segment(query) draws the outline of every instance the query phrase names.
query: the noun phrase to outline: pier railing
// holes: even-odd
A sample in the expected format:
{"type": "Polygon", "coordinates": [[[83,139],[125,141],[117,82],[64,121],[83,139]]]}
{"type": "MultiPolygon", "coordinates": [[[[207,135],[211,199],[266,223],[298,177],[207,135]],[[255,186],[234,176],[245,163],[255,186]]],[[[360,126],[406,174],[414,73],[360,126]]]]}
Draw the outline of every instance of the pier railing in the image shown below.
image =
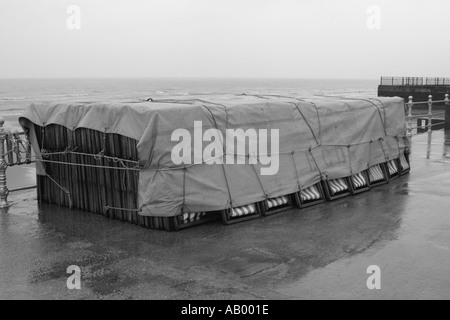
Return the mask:
{"type": "Polygon", "coordinates": [[[426,117],[428,121],[427,126],[427,131],[430,135],[434,126],[440,126],[444,125],[446,121],[449,121],[449,119],[446,119],[440,122],[433,123],[433,116],[437,114],[433,114],[433,104],[441,103],[445,103],[447,107],[450,105],[450,101],[449,94],[446,94],[444,100],[434,100],[433,102],[433,97],[429,94],[428,101],[414,102],[412,96],[409,96],[409,100],[407,104],[408,109],[407,116],[407,135],[410,140],[412,136],[415,129],[416,130],[422,126],[416,125],[418,126],[413,126],[413,118],[417,118],[426,117]],[[413,115],[413,105],[419,105],[422,104],[428,104],[428,114],[417,114],[413,115]]]}
{"type": "Polygon", "coordinates": [[[0,209],[8,208],[11,204],[7,199],[10,191],[7,186],[7,182],[6,171],[9,166],[21,165],[33,163],[32,158],[32,150],[28,135],[26,132],[20,132],[16,131],[14,132],[6,131],[4,127],[5,120],[0,117],[0,209]]]}
{"type": "Polygon", "coordinates": [[[418,77],[381,77],[380,84],[386,86],[450,86],[450,78],[434,77],[436,78],[418,77]]]}

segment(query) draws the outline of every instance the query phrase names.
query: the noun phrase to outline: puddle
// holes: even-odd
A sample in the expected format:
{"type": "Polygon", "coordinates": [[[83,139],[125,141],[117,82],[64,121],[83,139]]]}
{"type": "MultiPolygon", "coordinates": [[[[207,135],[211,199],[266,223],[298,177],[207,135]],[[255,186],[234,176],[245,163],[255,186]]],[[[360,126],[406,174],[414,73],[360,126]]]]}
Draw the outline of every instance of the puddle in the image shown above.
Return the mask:
{"type": "Polygon", "coordinates": [[[254,248],[250,248],[242,251],[242,254],[216,262],[211,267],[217,270],[227,273],[236,275],[242,278],[246,278],[275,267],[285,262],[283,258],[270,252],[254,248]]]}

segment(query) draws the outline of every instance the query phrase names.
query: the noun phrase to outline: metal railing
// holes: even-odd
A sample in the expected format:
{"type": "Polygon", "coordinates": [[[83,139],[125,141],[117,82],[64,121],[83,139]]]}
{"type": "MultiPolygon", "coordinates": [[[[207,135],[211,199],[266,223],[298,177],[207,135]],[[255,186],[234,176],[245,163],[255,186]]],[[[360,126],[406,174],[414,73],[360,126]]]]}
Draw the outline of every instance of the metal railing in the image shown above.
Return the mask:
{"type": "Polygon", "coordinates": [[[413,134],[413,130],[419,128],[419,126],[414,127],[412,123],[413,117],[417,117],[426,116],[428,120],[427,129],[427,133],[431,133],[433,127],[440,125],[445,124],[445,120],[441,122],[436,123],[432,124],[433,116],[433,103],[444,103],[447,107],[450,103],[449,94],[446,94],[444,100],[439,100],[433,101],[432,97],[433,96],[429,94],[428,101],[416,102],[413,101],[413,97],[409,96],[409,100],[407,104],[408,108],[407,121],[407,136],[410,141],[413,134]],[[423,115],[418,115],[412,116],[412,109],[414,105],[418,105],[420,104],[428,104],[428,113],[423,115]]]}
{"type": "Polygon", "coordinates": [[[28,135],[26,132],[17,132],[19,131],[12,132],[6,131],[4,127],[5,120],[0,117],[0,209],[8,208],[11,204],[7,199],[10,191],[7,186],[7,180],[6,171],[9,166],[21,165],[33,163],[32,158],[32,150],[28,135]]]}
{"type": "Polygon", "coordinates": [[[437,77],[433,78],[421,77],[381,77],[380,84],[386,86],[450,86],[450,78],[437,77]]]}

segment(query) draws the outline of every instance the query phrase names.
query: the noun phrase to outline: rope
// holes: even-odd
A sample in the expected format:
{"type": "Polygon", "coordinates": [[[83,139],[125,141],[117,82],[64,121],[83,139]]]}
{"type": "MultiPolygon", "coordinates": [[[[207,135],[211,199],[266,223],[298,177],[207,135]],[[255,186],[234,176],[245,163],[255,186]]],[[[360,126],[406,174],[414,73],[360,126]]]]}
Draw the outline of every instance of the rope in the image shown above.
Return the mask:
{"type": "MultiPolygon", "coordinates": [[[[233,208],[232,203],[232,196],[230,187],[228,179],[226,172],[225,165],[223,161],[222,162],[222,167],[225,180],[227,188],[229,199],[230,204],[230,208],[233,208]]],[[[210,109],[205,105],[202,106],[210,113],[216,130],[218,130],[218,128],[216,120],[214,115],[210,109]]],[[[228,125],[228,115],[226,110],[226,106],[223,106],[225,110],[226,115],[227,127],[228,125]]],[[[223,153],[222,157],[227,154],[226,153],[225,147],[223,144],[223,149],[224,155],[223,153]]]]}
{"type": "MultiPolygon", "coordinates": [[[[125,162],[131,163],[137,165],[140,163],[137,161],[124,159],[116,157],[107,156],[103,154],[103,151],[97,154],[92,154],[80,152],[75,152],[67,149],[70,149],[68,148],[65,150],[61,152],[45,152],[45,157],[48,157],[54,155],[61,155],[72,154],[77,155],[90,156],[94,158],[95,160],[99,161],[103,158],[117,163],[118,162],[122,163],[125,162]]],[[[75,150],[79,147],[77,147],[73,150],[75,150]]]]}
{"type": "Polygon", "coordinates": [[[347,147],[349,158],[349,167],[351,176],[353,176],[352,163],[351,156],[350,147],[352,146],[348,145],[347,147]]]}
{"type": "Polygon", "coordinates": [[[45,149],[44,148],[44,144],[45,138],[44,140],[45,128],[45,122],[43,122],[43,124],[41,128],[41,151],[42,153],[45,149]]]}
{"type": "MultiPolygon", "coordinates": [[[[318,108],[316,104],[310,101],[303,99],[302,99],[295,97],[283,95],[269,95],[271,94],[263,95],[258,95],[255,94],[247,96],[254,96],[259,98],[266,99],[265,97],[277,97],[286,98],[308,103],[312,105],[316,112],[317,116],[318,123],[319,127],[319,138],[321,141],[321,126],[319,113],[318,108]]],[[[309,127],[309,125],[305,118],[305,121],[308,125],[309,127]]],[[[297,108],[300,111],[298,108],[299,107],[295,104],[297,108]]],[[[246,95],[248,94],[244,94],[242,95],[246,95]]],[[[313,134],[315,136],[314,131],[313,134]]],[[[311,127],[310,128],[312,131],[311,127]]]]}
{"type": "Polygon", "coordinates": [[[301,190],[300,178],[298,174],[298,170],[295,160],[294,151],[291,152],[293,153],[291,153],[294,166],[296,176],[296,180],[298,188],[298,191],[302,191],[301,190]]]}
{"type": "Polygon", "coordinates": [[[47,176],[53,183],[54,183],[63,191],[67,194],[69,201],[69,208],[72,208],[72,203],[71,192],[66,188],[57,183],[48,173],[47,176]]]}
{"type": "Polygon", "coordinates": [[[384,140],[385,139],[381,138],[379,140],[382,148],[386,163],[388,160],[389,162],[389,157],[386,152],[385,147],[383,142],[384,140]]]}
{"type": "MultiPolygon", "coordinates": [[[[46,160],[37,158],[34,160],[37,162],[51,163],[69,165],[77,166],[82,167],[104,168],[110,169],[125,170],[138,171],[142,170],[142,168],[134,167],[115,167],[105,166],[86,164],[73,163],[58,161],[50,160],[46,160]]],[[[171,170],[172,168],[169,168],[165,169],[155,169],[155,171],[158,171],[171,170]]],[[[174,169],[183,169],[181,168],[173,168],[174,169]]],[[[151,170],[149,169],[144,169],[147,170],[151,170]]]]}
{"type": "Polygon", "coordinates": [[[309,151],[310,154],[319,173],[320,175],[321,176],[322,176],[322,172],[312,152],[312,148],[310,148],[309,151]]]}
{"type": "Polygon", "coordinates": [[[15,150],[10,150],[4,153],[2,154],[4,155],[0,155],[3,157],[8,154],[14,151],[15,150]]]}
{"type": "MultiPolygon", "coordinates": [[[[252,166],[254,170],[256,176],[262,191],[265,198],[268,199],[268,195],[265,190],[264,187],[264,186],[261,180],[257,170],[256,169],[256,165],[254,164],[252,164],[252,166]]],[[[258,161],[259,163],[259,160],[258,161]]]]}
{"type": "Polygon", "coordinates": [[[370,141],[369,150],[368,156],[367,169],[370,169],[371,160],[372,146],[373,141],[370,141]]]}
{"type": "Polygon", "coordinates": [[[184,214],[185,210],[186,194],[186,167],[183,171],[183,201],[181,210],[181,214],[184,214]]]}
{"type": "MultiPolygon", "coordinates": [[[[315,134],[311,126],[302,112],[297,104],[293,103],[292,103],[296,108],[300,114],[310,130],[317,144],[320,145],[320,143],[315,134]]],[[[319,131],[320,133],[320,130],[319,131]]]]}
{"type": "Polygon", "coordinates": [[[116,207],[105,205],[104,208],[105,211],[112,210],[128,211],[137,212],[141,212],[141,210],[139,209],[132,209],[116,207]]]}
{"type": "Polygon", "coordinates": [[[368,99],[354,98],[350,98],[335,96],[321,95],[321,97],[330,98],[335,98],[343,100],[343,99],[347,100],[360,101],[364,101],[369,103],[373,105],[377,110],[380,117],[381,122],[383,126],[383,129],[386,135],[387,135],[386,128],[386,121],[385,123],[386,116],[386,112],[385,107],[381,100],[373,98],[368,99]],[[370,99],[378,101],[382,106],[383,107],[384,121],[381,113],[380,108],[374,103],[371,101],[370,100],[370,99]]]}

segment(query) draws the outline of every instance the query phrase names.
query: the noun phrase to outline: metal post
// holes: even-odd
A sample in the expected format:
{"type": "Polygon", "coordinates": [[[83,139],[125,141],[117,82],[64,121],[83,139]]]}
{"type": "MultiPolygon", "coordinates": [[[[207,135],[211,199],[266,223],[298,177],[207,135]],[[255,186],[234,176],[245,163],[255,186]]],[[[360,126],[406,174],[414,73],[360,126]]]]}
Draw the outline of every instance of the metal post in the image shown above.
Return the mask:
{"type": "Polygon", "coordinates": [[[449,94],[446,94],[445,97],[445,130],[448,131],[446,130],[450,131],[450,103],[449,94]]]}
{"type": "Polygon", "coordinates": [[[6,170],[8,165],[5,159],[5,140],[7,135],[3,126],[6,121],[0,116],[0,209],[6,208],[10,206],[10,204],[7,200],[8,195],[9,191],[6,184],[7,180],[6,175],[6,170]]]}
{"type": "Polygon", "coordinates": [[[412,132],[412,114],[413,100],[413,96],[409,96],[408,107],[408,117],[407,115],[408,120],[407,131],[407,136],[411,146],[412,132]]]}
{"type": "Polygon", "coordinates": [[[429,109],[428,116],[428,132],[430,133],[432,130],[432,108],[433,104],[432,95],[429,95],[428,98],[428,105],[429,109]]]}

